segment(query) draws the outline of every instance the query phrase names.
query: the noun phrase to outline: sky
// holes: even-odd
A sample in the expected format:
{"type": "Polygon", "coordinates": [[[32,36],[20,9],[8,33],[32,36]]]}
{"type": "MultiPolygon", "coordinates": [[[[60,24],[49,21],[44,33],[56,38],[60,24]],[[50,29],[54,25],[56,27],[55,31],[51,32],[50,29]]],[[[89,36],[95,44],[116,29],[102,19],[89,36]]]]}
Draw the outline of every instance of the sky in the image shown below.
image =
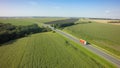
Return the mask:
{"type": "Polygon", "coordinates": [[[0,16],[50,16],[67,17],[87,17],[108,18],[119,18],[120,20],[120,0],[0,0],[0,16]]]}

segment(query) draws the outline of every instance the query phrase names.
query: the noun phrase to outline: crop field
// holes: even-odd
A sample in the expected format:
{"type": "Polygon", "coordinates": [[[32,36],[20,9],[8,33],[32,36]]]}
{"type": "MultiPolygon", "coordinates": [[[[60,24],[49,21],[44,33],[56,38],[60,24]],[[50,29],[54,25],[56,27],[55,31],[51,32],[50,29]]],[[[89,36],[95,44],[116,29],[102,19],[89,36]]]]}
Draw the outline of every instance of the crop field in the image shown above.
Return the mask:
{"type": "Polygon", "coordinates": [[[16,40],[10,42],[5,44],[2,44],[4,45],[0,47],[0,68],[115,68],[112,64],[108,62],[94,54],[75,43],[71,41],[56,33],[48,32],[46,33],[40,33],[36,34],[26,37],[16,40]]]}
{"type": "Polygon", "coordinates": [[[103,23],[116,25],[120,25],[120,23],[110,23],[108,22],[115,21],[120,21],[118,20],[96,20],[92,19],[94,20],[89,20],[92,21],[100,23],[103,23]]]}
{"type": "Polygon", "coordinates": [[[52,21],[61,20],[68,19],[66,18],[0,18],[0,22],[3,23],[10,23],[14,25],[29,25],[33,24],[37,22],[37,23],[40,22],[38,23],[43,23],[52,21]]]}
{"type": "Polygon", "coordinates": [[[120,56],[120,35],[119,37],[120,33],[120,26],[118,25],[107,24],[101,23],[97,23],[93,22],[91,23],[87,23],[83,24],[83,23],[76,25],[68,27],[67,27],[63,30],[74,35],[79,38],[82,38],[88,41],[93,44],[98,45],[98,46],[103,48],[112,53],[118,56],[120,56]]]}
{"type": "Polygon", "coordinates": [[[41,23],[45,23],[54,21],[61,20],[65,20],[70,18],[34,18],[35,20],[41,23]]]}

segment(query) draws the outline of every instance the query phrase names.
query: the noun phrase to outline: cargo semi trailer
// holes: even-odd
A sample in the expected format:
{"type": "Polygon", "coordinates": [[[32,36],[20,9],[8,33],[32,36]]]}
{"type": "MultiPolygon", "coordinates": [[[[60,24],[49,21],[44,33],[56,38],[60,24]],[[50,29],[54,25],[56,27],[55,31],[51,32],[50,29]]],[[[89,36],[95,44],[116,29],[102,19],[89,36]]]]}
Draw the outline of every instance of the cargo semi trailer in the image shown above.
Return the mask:
{"type": "Polygon", "coordinates": [[[84,45],[88,45],[91,44],[86,41],[86,40],[80,39],[80,43],[84,45]]]}

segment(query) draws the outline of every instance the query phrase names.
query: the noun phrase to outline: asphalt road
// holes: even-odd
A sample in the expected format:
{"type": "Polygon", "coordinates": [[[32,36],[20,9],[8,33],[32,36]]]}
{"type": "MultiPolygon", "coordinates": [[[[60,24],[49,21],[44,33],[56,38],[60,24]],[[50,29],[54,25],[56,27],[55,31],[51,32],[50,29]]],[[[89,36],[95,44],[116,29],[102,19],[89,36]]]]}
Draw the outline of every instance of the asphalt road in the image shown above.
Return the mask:
{"type": "MultiPolygon", "coordinates": [[[[94,53],[102,57],[110,62],[114,64],[119,68],[120,68],[120,60],[114,57],[109,54],[108,54],[101,50],[91,45],[84,45],[82,46],[94,53]]],[[[55,29],[49,25],[45,25],[44,23],[44,26],[48,26],[49,27],[53,30],[62,35],[68,38],[69,39],[70,39],[79,44],[82,45],[79,41],[79,39],[75,37],[74,37],[71,35],[60,30],[56,29],[55,29]]]]}

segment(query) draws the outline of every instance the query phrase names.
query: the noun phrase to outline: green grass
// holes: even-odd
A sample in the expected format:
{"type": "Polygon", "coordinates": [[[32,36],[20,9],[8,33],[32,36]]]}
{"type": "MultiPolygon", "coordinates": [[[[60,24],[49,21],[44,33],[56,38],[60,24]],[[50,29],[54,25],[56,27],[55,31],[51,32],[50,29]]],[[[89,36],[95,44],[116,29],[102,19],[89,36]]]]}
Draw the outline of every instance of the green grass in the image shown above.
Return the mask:
{"type": "Polygon", "coordinates": [[[25,25],[23,26],[30,25],[36,23],[43,23],[52,21],[59,20],[68,19],[66,18],[0,18],[0,22],[3,23],[10,23],[14,25],[25,25]]]}
{"type": "Polygon", "coordinates": [[[75,43],[71,41],[56,33],[49,32],[47,33],[40,33],[36,34],[23,38],[16,40],[10,43],[7,43],[0,47],[0,67],[3,68],[115,68],[112,64],[108,62],[94,54],[75,43]],[[66,40],[69,41],[69,44],[66,43],[66,40]]]}
{"type": "Polygon", "coordinates": [[[28,19],[18,18],[20,19],[16,18],[18,19],[13,18],[9,18],[7,19],[0,19],[0,22],[3,23],[10,23],[14,25],[30,25],[34,23],[34,21],[28,19]]]}
{"type": "Polygon", "coordinates": [[[120,33],[120,26],[118,25],[105,24],[101,23],[97,23],[93,22],[93,23],[80,24],[68,27],[67,27],[63,30],[79,38],[82,38],[88,41],[93,44],[98,45],[98,46],[103,48],[112,53],[118,56],[120,56],[120,35],[119,37],[120,33]]]}

